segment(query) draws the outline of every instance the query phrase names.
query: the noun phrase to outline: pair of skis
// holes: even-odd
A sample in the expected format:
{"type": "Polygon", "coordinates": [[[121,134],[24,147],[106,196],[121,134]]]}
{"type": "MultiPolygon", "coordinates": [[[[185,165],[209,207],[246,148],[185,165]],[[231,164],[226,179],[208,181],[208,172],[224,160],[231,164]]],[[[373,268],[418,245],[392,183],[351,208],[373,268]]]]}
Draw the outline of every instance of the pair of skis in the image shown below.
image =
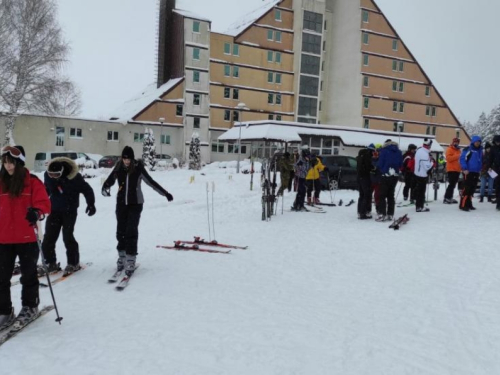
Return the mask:
{"type": "MultiPolygon", "coordinates": [[[[335,203],[315,203],[314,205],[322,206],[326,206],[335,207],[337,206],[335,203]]],[[[344,206],[347,207],[348,207],[355,203],[356,202],[352,199],[344,206]]],[[[343,206],[343,202],[344,201],[340,200],[338,206],[343,206]]]]}
{"type": "Polygon", "coordinates": [[[162,248],[171,250],[184,251],[194,251],[212,253],[229,254],[233,248],[234,249],[246,250],[249,246],[240,246],[220,243],[215,240],[211,241],[207,241],[199,237],[194,237],[194,241],[184,241],[182,240],[174,241],[174,246],[170,246],[158,245],[157,248],[162,248]],[[230,250],[222,250],[210,248],[211,247],[228,249],[230,250]],[[199,245],[209,246],[207,247],[203,247],[199,245]]]}
{"type": "Polygon", "coordinates": [[[9,326],[0,331],[0,346],[2,345],[12,338],[19,334],[25,328],[36,320],[54,309],[54,305],[50,305],[42,308],[29,322],[25,324],[21,324],[19,321],[15,321],[9,326]]]}
{"type": "Polygon", "coordinates": [[[134,275],[136,270],[138,269],[140,264],[136,262],[134,272],[130,276],[125,274],[126,275],[122,276],[125,272],[124,268],[123,270],[118,270],[108,279],[108,283],[114,283],[118,282],[118,283],[115,288],[115,289],[119,291],[123,291],[129,284],[129,282],[133,275],[134,275]]]}
{"type": "Polygon", "coordinates": [[[390,229],[399,230],[401,226],[402,225],[406,224],[410,219],[409,220],[408,214],[405,214],[397,219],[390,225],[389,226],[390,229]]]}

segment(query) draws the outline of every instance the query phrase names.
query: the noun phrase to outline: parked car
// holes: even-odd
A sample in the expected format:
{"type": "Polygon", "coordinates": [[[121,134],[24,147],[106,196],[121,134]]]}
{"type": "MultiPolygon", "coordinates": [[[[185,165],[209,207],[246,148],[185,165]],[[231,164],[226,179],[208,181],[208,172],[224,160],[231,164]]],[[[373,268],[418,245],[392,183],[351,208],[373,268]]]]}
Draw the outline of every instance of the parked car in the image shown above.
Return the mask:
{"type": "Polygon", "coordinates": [[[167,154],[156,154],[155,157],[157,160],[158,161],[162,161],[171,162],[173,159],[173,157],[167,154]]]}
{"type": "Polygon", "coordinates": [[[339,189],[358,189],[357,176],[357,162],[354,157],[337,155],[335,156],[322,156],[322,162],[328,169],[328,173],[324,172],[322,173],[320,178],[323,189],[328,189],[332,190],[339,189]]]}
{"type": "Polygon", "coordinates": [[[98,165],[101,169],[101,167],[106,168],[113,168],[117,162],[121,159],[121,156],[111,155],[110,155],[102,157],[99,161],[98,165]]]}
{"type": "Polygon", "coordinates": [[[50,152],[40,152],[36,153],[35,157],[34,168],[34,172],[42,172],[46,171],[49,161],[56,157],[66,157],[71,159],[75,161],[78,157],[77,153],[72,151],[54,151],[50,152]]]}
{"type": "Polygon", "coordinates": [[[98,163],[92,158],[85,153],[79,152],[77,152],[78,159],[83,159],[87,162],[91,162],[89,163],[93,166],[91,167],[95,169],[98,167],[98,163]]]}

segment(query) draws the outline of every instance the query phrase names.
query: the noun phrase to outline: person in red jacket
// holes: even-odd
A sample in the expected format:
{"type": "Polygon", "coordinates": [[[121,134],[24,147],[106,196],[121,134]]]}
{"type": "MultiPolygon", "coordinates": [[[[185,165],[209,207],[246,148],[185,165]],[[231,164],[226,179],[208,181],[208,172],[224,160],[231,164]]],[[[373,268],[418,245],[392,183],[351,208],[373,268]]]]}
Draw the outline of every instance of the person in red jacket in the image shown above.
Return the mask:
{"type": "Polygon", "coordinates": [[[17,321],[23,326],[35,318],[38,313],[39,295],[39,283],[37,275],[37,263],[39,255],[39,248],[33,226],[47,214],[50,213],[51,205],[43,182],[29,172],[25,167],[25,153],[22,146],[5,146],[1,151],[1,157],[2,167],[0,171],[0,307],[0,330],[12,325],[17,321]],[[10,283],[17,256],[19,258],[21,273],[22,295],[22,309],[15,319],[12,303],[10,289],[10,283]]]}

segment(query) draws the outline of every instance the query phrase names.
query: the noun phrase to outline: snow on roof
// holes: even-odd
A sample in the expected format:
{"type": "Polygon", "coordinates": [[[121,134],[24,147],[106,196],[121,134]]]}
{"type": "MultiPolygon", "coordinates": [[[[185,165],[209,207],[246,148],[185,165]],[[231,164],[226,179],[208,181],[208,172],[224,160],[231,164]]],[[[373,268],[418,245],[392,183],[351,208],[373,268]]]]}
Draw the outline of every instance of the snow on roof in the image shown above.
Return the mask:
{"type": "Polygon", "coordinates": [[[181,9],[174,9],[173,12],[177,13],[185,17],[194,19],[208,22],[212,22],[211,20],[205,17],[200,16],[190,11],[185,10],[181,9]]]}
{"type": "Polygon", "coordinates": [[[144,90],[133,98],[127,101],[121,106],[113,111],[111,114],[110,119],[115,119],[121,122],[125,122],[131,120],[140,112],[153,102],[158,99],[184,79],[184,77],[172,79],[167,82],[158,88],[155,82],[151,84],[144,90]]]}
{"type": "MultiPolygon", "coordinates": [[[[218,141],[234,142],[240,138],[240,127],[241,129],[241,141],[252,141],[265,140],[281,142],[301,142],[301,135],[312,135],[330,137],[339,137],[344,145],[354,147],[365,147],[372,143],[376,144],[378,143],[383,144],[388,138],[400,144],[399,145],[401,150],[406,150],[410,144],[414,144],[418,146],[422,146],[424,138],[430,138],[435,140],[434,136],[404,133],[399,134],[395,132],[373,130],[343,126],[331,125],[311,125],[293,122],[275,121],[257,121],[239,124],[237,124],[219,137],[218,141]]],[[[432,143],[431,151],[436,152],[445,152],[437,141],[436,141],[432,143]]]]}
{"type": "Polygon", "coordinates": [[[283,0],[273,0],[268,2],[262,6],[244,16],[229,26],[229,28],[222,33],[227,35],[236,36],[242,32],[261,17],[283,0]]]}

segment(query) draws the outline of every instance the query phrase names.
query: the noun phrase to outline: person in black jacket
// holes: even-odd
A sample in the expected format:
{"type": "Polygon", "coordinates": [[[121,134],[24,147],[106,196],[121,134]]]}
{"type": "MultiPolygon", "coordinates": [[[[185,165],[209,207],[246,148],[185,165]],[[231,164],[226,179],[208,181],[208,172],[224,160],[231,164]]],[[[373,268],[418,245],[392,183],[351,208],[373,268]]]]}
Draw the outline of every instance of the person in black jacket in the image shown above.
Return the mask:
{"type": "Polygon", "coordinates": [[[487,168],[496,172],[499,176],[495,177],[494,186],[495,186],[496,202],[496,210],[500,212],[500,135],[495,135],[493,139],[493,144],[490,150],[489,155],[487,168]]]}
{"type": "Polygon", "coordinates": [[[83,178],[76,163],[71,159],[64,157],[59,157],[51,160],[44,175],[44,181],[46,189],[51,201],[52,211],[46,220],[45,234],[42,245],[42,249],[47,265],[49,273],[61,270],[57,260],[55,246],[62,228],[63,241],[66,248],[67,264],[63,274],[68,275],[80,269],[79,245],[74,236],[74,229],[77,218],[77,213],[79,205],[79,199],[80,193],[84,195],[87,205],[86,212],[90,217],[96,213],[94,192],[90,186],[83,178]]]}
{"type": "Polygon", "coordinates": [[[357,176],[359,191],[359,196],[357,209],[358,213],[358,219],[364,220],[372,218],[371,212],[372,196],[371,177],[371,173],[374,168],[372,162],[373,154],[375,150],[375,146],[371,143],[367,148],[361,149],[358,154],[357,161],[357,176]]]}
{"type": "Polygon", "coordinates": [[[169,202],[173,200],[173,196],[169,193],[150,177],[141,161],[135,160],[133,149],[126,145],[122,152],[122,158],[117,164],[103,185],[102,190],[102,194],[108,198],[110,195],[110,189],[118,179],[118,188],[116,208],[117,226],[116,237],[118,242],[117,247],[118,252],[117,271],[121,271],[124,269],[127,276],[132,275],[135,269],[135,265],[137,253],[138,233],[138,227],[143,207],[144,199],[141,188],[141,182],[142,180],[154,190],[161,195],[166,197],[169,202]]]}

